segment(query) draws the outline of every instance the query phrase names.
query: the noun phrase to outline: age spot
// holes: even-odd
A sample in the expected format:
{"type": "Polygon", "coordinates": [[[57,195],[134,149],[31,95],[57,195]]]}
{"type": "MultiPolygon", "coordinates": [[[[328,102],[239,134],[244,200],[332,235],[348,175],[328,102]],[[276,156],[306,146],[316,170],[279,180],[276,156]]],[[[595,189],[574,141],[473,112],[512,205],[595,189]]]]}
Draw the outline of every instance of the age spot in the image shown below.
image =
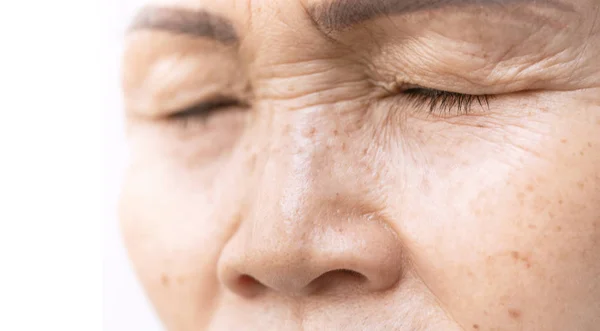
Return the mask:
{"type": "Polygon", "coordinates": [[[167,286],[168,286],[170,281],[168,276],[166,274],[162,274],[161,277],[161,284],[166,287],[167,286]]]}
{"type": "Polygon", "coordinates": [[[522,314],[519,310],[515,309],[508,309],[508,313],[510,317],[514,319],[518,319],[520,318],[522,314]]]}
{"type": "Polygon", "coordinates": [[[530,257],[524,256],[517,251],[511,251],[510,254],[512,258],[516,261],[519,261],[525,264],[526,268],[530,268],[531,266],[531,262],[529,258],[530,257]]]}
{"type": "Polygon", "coordinates": [[[473,324],[473,329],[479,329],[479,325],[477,324],[473,324]]]}

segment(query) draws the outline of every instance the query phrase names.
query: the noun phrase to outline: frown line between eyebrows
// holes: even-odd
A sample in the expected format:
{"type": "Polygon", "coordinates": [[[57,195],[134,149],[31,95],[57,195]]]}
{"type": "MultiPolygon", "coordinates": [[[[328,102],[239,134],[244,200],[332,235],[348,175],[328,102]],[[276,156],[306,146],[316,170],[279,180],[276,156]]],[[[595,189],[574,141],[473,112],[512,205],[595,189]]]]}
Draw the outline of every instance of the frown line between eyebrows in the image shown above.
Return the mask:
{"type": "Polygon", "coordinates": [[[237,43],[239,39],[232,23],[227,19],[218,15],[202,10],[193,10],[162,7],[148,6],[141,9],[135,17],[127,32],[130,33],[141,30],[153,30],[162,31],[175,34],[182,34],[194,37],[201,37],[208,38],[221,43],[228,44],[232,44],[237,43]]]}

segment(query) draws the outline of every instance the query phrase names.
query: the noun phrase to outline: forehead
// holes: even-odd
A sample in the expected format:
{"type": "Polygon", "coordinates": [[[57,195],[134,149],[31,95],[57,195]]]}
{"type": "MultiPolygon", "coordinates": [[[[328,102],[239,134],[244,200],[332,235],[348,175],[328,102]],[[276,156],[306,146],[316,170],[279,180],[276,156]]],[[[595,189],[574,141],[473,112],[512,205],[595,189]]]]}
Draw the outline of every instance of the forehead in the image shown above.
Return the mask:
{"type": "MultiPolygon", "coordinates": [[[[448,57],[468,55],[480,62],[470,64],[486,69],[498,66],[494,62],[503,61],[505,66],[531,67],[530,63],[552,57],[567,48],[576,48],[592,35],[599,35],[592,25],[599,11],[597,0],[284,0],[279,1],[265,0],[134,0],[132,8],[143,9],[135,16],[129,32],[141,30],[142,34],[130,33],[127,41],[129,53],[134,55],[144,48],[166,54],[181,54],[181,50],[190,50],[195,47],[196,58],[205,54],[241,54],[239,60],[263,68],[272,63],[285,63],[292,54],[296,61],[328,57],[343,51],[372,59],[372,51],[380,49],[381,60],[396,71],[400,65],[408,69],[413,63],[403,63],[397,55],[412,51],[413,58],[422,57],[417,51],[427,51],[426,47],[414,48],[409,42],[419,35],[431,45],[431,38],[437,38],[438,46],[445,51],[432,58],[428,68],[448,62],[448,57]],[[183,41],[174,44],[173,37],[183,41]]],[[[132,56],[130,65],[140,68],[140,56],[132,56]]],[[[232,65],[230,72],[239,72],[239,68],[232,65]]],[[[486,75],[485,70],[476,74],[486,75]]]]}
{"type": "MultiPolygon", "coordinates": [[[[196,0],[128,0],[127,4],[131,12],[147,11],[141,15],[131,16],[134,26],[149,17],[159,19],[166,17],[169,22],[181,26],[183,23],[189,25],[213,19],[221,20],[231,25],[234,30],[240,30],[242,35],[248,32],[248,27],[269,26],[276,20],[296,23],[302,21],[311,23],[322,30],[340,30],[377,17],[416,13],[432,13],[431,18],[439,19],[449,15],[462,15],[461,12],[467,12],[481,16],[492,13],[495,18],[504,17],[511,20],[515,19],[534,24],[542,24],[554,20],[565,22],[560,16],[564,14],[571,16],[580,9],[585,8],[584,3],[595,0],[425,0],[293,0],[276,2],[261,0],[222,0],[218,1],[196,0]],[[168,14],[165,10],[148,12],[147,8],[172,9],[175,14],[168,14]],[[210,15],[192,17],[187,14],[199,12],[210,15]],[[156,13],[163,16],[156,18],[156,13]]],[[[149,28],[147,22],[142,22],[142,28],[149,28]]]]}

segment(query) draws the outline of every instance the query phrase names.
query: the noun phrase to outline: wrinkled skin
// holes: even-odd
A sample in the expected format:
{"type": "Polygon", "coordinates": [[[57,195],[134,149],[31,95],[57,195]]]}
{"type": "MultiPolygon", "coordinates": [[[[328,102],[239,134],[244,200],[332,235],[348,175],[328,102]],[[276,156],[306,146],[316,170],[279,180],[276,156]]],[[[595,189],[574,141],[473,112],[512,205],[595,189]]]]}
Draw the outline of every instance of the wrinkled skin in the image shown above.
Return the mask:
{"type": "Polygon", "coordinates": [[[309,16],[311,6],[327,0],[231,0],[215,1],[191,0],[184,2],[160,2],[162,6],[208,11],[232,21],[240,42],[227,45],[208,38],[151,30],[131,30],[127,35],[123,70],[131,164],[124,183],[120,213],[123,233],[134,267],[167,330],[599,330],[600,321],[600,5],[597,0],[563,0],[555,7],[516,2],[498,6],[452,6],[374,18],[340,30],[321,29],[309,16]],[[416,102],[402,86],[415,86],[472,95],[493,95],[481,107],[476,100],[468,113],[456,107],[430,111],[428,104],[416,102]],[[206,114],[201,111],[172,116],[219,95],[231,96],[237,101],[206,114]]]}

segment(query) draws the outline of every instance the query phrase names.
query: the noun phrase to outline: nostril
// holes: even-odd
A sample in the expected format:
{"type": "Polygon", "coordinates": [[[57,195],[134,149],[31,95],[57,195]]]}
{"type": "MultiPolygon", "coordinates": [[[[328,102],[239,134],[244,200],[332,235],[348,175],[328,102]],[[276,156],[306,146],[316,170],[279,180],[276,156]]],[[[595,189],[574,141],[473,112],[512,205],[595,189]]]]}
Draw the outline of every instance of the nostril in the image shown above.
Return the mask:
{"type": "Polygon", "coordinates": [[[356,271],[345,269],[336,269],[325,273],[313,280],[309,286],[309,292],[317,293],[341,291],[343,290],[346,294],[349,292],[361,292],[361,289],[365,289],[364,284],[369,281],[366,276],[356,271]]]}
{"type": "Polygon", "coordinates": [[[351,270],[345,269],[337,269],[328,272],[322,276],[326,276],[328,274],[331,276],[335,276],[336,274],[340,276],[348,278],[352,278],[358,281],[363,281],[367,280],[366,276],[365,276],[359,272],[351,270]]]}
{"type": "Polygon", "coordinates": [[[240,295],[247,297],[253,297],[261,293],[266,287],[257,280],[251,276],[244,274],[238,276],[235,282],[235,287],[240,295]]]}
{"type": "Polygon", "coordinates": [[[252,277],[248,275],[242,275],[238,278],[237,283],[238,281],[238,286],[247,287],[253,287],[259,285],[260,285],[258,281],[252,277]]]}

